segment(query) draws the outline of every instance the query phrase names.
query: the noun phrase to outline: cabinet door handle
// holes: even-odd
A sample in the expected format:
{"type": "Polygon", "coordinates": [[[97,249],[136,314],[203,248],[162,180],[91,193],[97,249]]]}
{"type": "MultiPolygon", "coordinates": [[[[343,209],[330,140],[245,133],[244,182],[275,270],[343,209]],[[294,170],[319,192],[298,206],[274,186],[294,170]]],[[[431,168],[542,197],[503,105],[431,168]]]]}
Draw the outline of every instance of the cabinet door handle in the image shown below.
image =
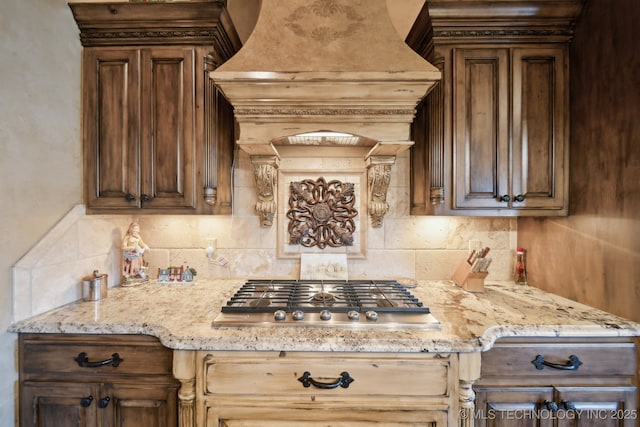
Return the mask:
{"type": "Polygon", "coordinates": [[[519,194],[515,196],[514,199],[517,202],[523,202],[525,200],[525,196],[521,194],[519,194]]]}
{"type": "Polygon", "coordinates": [[[110,401],[110,397],[106,396],[98,401],[98,407],[103,409],[107,407],[110,401]]]}
{"type": "Polygon", "coordinates": [[[146,194],[142,194],[141,199],[141,201],[146,202],[151,200],[151,197],[150,196],[146,194]]]}
{"type": "Polygon", "coordinates": [[[577,370],[582,363],[576,355],[570,355],[567,361],[563,363],[556,363],[545,361],[543,355],[537,355],[535,359],[531,362],[536,366],[536,369],[541,370],[546,366],[554,369],[567,370],[577,370]]]}
{"type": "Polygon", "coordinates": [[[348,372],[342,372],[339,377],[335,380],[331,382],[324,382],[318,381],[312,378],[310,372],[305,371],[303,375],[297,379],[302,383],[304,387],[310,387],[311,384],[315,387],[323,389],[333,389],[338,387],[347,388],[354,380],[349,374],[348,372]]]}
{"type": "Polygon", "coordinates": [[[74,359],[80,367],[87,368],[95,368],[103,366],[111,365],[114,367],[118,367],[119,365],[124,359],[120,358],[119,353],[113,353],[111,358],[102,361],[90,362],[86,353],[82,352],[74,359]]]}
{"type": "Polygon", "coordinates": [[[563,400],[561,403],[562,406],[565,410],[570,411],[576,411],[576,407],[574,403],[569,401],[563,400]]]}
{"type": "Polygon", "coordinates": [[[80,400],[80,405],[85,408],[90,406],[94,398],[90,395],[80,400]]]}
{"type": "Polygon", "coordinates": [[[128,192],[125,196],[125,199],[130,202],[131,201],[135,200],[135,196],[133,194],[129,193],[128,192]]]}
{"type": "Polygon", "coordinates": [[[498,201],[503,202],[507,202],[511,201],[511,197],[508,195],[503,195],[498,198],[498,201]]]}

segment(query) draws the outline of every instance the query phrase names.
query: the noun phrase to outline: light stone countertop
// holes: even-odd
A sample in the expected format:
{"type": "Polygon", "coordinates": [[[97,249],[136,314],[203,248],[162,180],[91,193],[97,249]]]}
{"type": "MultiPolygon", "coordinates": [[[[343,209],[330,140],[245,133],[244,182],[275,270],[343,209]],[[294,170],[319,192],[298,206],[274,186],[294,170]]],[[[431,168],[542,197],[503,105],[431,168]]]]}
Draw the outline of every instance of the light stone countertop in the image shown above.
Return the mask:
{"type": "Polygon", "coordinates": [[[94,302],[79,301],[11,325],[9,332],[38,333],[138,334],[156,335],[165,346],[173,349],[206,350],[320,351],[377,352],[473,352],[489,349],[497,338],[518,336],[541,337],[608,337],[640,335],[640,325],[594,308],[527,286],[519,286],[509,282],[493,282],[485,284],[485,293],[470,293],[447,281],[421,281],[410,292],[422,301],[442,324],[442,330],[401,329],[291,326],[273,325],[250,327],[212,327],[212,322],[224,304],[245,280],[204,280],[190,285],[161,285],[153,283],[127,288],[118,287],[109,289],[107,298],[94,302]]]}

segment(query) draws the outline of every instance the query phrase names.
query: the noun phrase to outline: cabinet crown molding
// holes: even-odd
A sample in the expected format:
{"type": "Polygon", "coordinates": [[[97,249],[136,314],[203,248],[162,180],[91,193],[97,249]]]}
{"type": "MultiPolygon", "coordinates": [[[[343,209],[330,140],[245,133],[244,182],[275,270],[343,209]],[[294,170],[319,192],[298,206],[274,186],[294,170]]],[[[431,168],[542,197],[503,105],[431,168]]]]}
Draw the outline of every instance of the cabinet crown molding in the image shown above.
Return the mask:
{"type": "Polygon", "coordinates": [[[538,41],[543,38],[547,41],[564,42],[571,40],[576,19],[581,13],[585,0],[503,0],[489,1],[467,0],[430,0],[425,3],[407,37],[407,42],[421,54],[430,51],[434,39],[441,43],[464,42],[500,43],[506,41],[538,41]]]}
{"type": "Polygon", "coordinates": [[[225,6],[226,1],[208,1],[202,2],[138,3],[70,3],[69,6],[80,31],[80,39],[83,46],[132,45],[153,45],[166,44],[169,38],[173,44],[179,43],[190,44],[212,44],[221,55],[223,61],[227,60],[240,48],[242,44],[225,6]]]}

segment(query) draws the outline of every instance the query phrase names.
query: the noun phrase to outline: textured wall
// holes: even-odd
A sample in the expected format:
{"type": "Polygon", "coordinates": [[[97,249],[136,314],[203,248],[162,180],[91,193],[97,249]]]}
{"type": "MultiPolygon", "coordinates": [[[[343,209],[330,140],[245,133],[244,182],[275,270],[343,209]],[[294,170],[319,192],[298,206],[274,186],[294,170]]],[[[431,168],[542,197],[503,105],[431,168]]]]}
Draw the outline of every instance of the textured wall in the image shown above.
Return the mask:
{"type": "Polygon", "coordinates": [[[0,427],[14,426],[14,389],[16,376],[15,335],[5,333],[11,318],[11,294],[10,267],[26,252],[68,211],[76,204],[81,202],[80,89],[80,45],[72,16],[64,0],[39,0],[35,1],[3,0],[0,4],[0,89],[2,96],[0,107],[0,362],[0,427]]]}
{"type": "Polygon", "coordinates": [[[518,243],[529,250],[529,280],[533,285],[640,322],[640,312],[636,309],[640,296],[640,121],[640,60],[637,43],[640,38],[640,3],[635,0],[588,0],[578,25],[572,47],[571,68],[571,158],[570,217],[562,219],[518,219],[518,243]]]}

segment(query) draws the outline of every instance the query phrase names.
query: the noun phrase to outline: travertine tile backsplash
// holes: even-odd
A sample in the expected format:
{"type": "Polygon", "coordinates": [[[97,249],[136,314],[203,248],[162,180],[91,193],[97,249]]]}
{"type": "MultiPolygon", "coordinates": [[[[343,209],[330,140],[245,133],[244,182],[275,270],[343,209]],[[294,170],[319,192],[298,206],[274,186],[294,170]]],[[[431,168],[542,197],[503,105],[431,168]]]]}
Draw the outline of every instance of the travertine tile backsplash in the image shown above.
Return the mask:
{"type": "MultiPolygon", "coordinates": [[[[158,267],[184,264],[197,269],[199,278],[273,277],[298,278],[300,262],[295,258],[279,258],[279,233],[286,233],[285,206],[279,206],[276,222],[271,228],[261,228],[254,210],[256,197],[253,170],[248,156],[240,152],[234,177],[234,212],[233,216],[143,215],[134,217],[119,215],[85,215],[83,206],[76,207],[13,267],[14,305],[14,320],[22,319],[79,299],[81,279],[96,269],[108,273],[110,286],[118,285],[120,278],[120,242],[131,220],[140,222],[142,238],[152,248],[145,256],[154,278],[158,267]],[[230,261],[226,267],[208,260],[204,249],[210,236],[217,239],[217,254],[230,261]]],[[[488,279],[509,280],[516,237],[516,220],[512,218],[433,217],[409,216],[409,157],[407,151],[399,156],[393,169],[388,198],[390,208],[381,228],[372,228],[368,217],[359,240],[366,243],[364,258],[350,258],[349,263],[349,278],[414,277],[418,279],[449,279],[457,264],[467,256],[469,240],[475,239],[492,248],[493,261],[488,279]]],[[[282,159],[278,193],[288,192],[286,175],[305,178],[304,168],[310,165],[303,159],[282,159]]],[[[344,170],[345,163],[353,170],[364,164],[362,159],[326,160],[317,169],[309,171],[306,177],[316,179],[327,171],[344,170]]],[[[287,202],[286,194],[279,194],[280,205],[287,202]]],[[[366,194],[358,194],[362,199],[366,207],[366,194]]],[[[366,208],[359,213],[366,216],[366,208]]]]}

